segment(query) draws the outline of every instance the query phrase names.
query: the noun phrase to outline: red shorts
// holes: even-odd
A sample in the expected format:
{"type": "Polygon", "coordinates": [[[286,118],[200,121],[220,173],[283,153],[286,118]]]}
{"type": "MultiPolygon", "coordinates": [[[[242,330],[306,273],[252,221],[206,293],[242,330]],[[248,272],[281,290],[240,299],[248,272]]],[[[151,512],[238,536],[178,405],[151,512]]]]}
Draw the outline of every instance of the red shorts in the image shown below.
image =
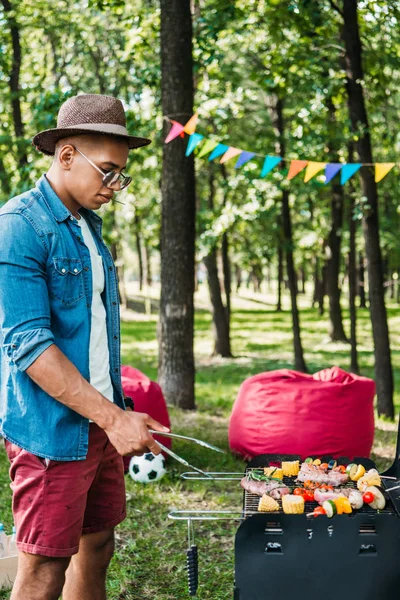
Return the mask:
{"type": "Polygon", "coordinates": [[[111,444],[105,432],[92,422],[89,431],[89,447],[87,459],[79,461],[49,461],[32,454],[5,440],[6,449],[11,465],[10,469],[11,487],[13,491],[13,512],[17,533],[17,548],[23,552],[51,557],[68,557],[78,552],[81,534],[98,532],[112,528],[124,520],[126,513],[126,501],[124,475],[122,458],[111,444]]]}

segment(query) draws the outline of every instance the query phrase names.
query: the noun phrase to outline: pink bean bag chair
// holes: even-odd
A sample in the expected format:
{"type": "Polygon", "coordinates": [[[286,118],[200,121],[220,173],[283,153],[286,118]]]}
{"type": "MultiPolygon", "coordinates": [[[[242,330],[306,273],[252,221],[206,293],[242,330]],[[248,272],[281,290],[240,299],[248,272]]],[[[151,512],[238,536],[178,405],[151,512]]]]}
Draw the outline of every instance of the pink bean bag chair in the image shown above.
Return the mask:
{"type": "MultiPolygon", "coordinates": [[[[170,427],[170,421],[166,404],[161,388],[157,383],[151,380],[139,370],[129,366],[122,366],[121,370],[123,391],[126,396],[130,396],[134,400],[135,411],[146,413],[166,427],[170,427]]],[[[159,441],[168,448],[171,448],[172,444],[171,438],[154,435],[154,438],[159,441]]],[[[124,457],[125,471],[129,465],[130,457],[124,457]]]]}
{"type": "Polygon", "coordinates": [[[373,401],[375,393],[375,384],[373,380],[347,373],[336,366],[310,375],[285,369],[258,374],[245,380],[241,386],[231,414],[229,429],[229,439],[231,450],[248,459],[260,454],[299,454],[303,459],[309,456],[331,455],[336,458],[341,456],[354,457],[369,457],[374,437],[374,420],[373,401]]]}

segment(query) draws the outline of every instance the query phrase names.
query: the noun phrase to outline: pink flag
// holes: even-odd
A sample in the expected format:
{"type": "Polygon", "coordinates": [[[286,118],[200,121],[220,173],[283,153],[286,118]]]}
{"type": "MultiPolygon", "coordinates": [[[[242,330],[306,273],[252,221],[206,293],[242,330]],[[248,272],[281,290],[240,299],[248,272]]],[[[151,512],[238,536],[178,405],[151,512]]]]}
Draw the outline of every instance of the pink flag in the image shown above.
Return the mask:
{"type": "Polygon", "coordinates": [[[242,153],[242,150],[237,148],[231,147],[230,147],[221,158],[220,163],[224,163],[234,157],[242,153]]]}
{"type": "Polygon", "coordinates": [[[184,132],[184,126],[178,122],[174,121],[172,121],[173,124],[171,129],[168,134],[166,140],[165,138],[165,143],[168,143],[177,137],[184,132]]]}

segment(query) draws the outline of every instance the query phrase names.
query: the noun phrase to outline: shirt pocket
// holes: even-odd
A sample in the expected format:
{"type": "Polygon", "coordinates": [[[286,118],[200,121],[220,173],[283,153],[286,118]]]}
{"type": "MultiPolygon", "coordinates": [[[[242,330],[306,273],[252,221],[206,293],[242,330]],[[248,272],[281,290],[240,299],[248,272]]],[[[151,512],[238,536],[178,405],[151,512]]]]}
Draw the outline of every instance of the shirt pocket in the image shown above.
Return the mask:
{"type": "Polygon", "coordinates": [[[82,264],[81,259],[61,257],[54,257],[52,266],[49,275],[49,292],[52,297],[58,300],[64,305],[69,306],[77,302],[84,297],[84,290],[82,270],[82,264]]]}

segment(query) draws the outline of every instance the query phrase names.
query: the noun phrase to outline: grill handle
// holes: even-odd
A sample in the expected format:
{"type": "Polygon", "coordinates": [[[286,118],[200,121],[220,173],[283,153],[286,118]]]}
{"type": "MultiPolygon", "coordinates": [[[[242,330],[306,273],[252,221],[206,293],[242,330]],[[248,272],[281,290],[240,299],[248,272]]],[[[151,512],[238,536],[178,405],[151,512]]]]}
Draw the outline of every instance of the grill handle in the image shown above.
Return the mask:
{"type": "Polygon", "coordinates": [[[190,596],[196,596],[197,592],[198,584],[198,559],[197,546],[193,546],[187,550],[187,564],[188,584],[188,588],[190,596]]]}

